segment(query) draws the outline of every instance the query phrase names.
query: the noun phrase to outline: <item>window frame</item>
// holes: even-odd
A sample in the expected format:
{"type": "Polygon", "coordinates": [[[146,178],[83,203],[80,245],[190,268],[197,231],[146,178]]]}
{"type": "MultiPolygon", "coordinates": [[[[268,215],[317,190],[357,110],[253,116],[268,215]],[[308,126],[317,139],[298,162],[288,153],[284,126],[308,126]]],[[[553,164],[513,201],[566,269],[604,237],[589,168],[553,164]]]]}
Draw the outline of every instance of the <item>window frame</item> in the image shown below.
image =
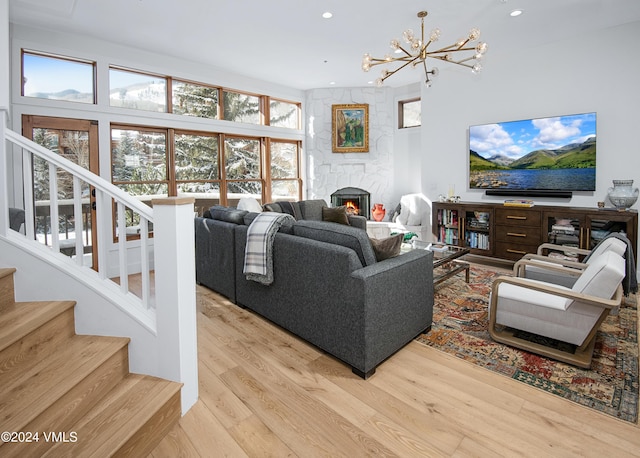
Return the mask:
{"type": "Polygon", "coordinates": [[[41,100],[52,100],[65,102],[78,103],[86,105],[97,105],[98,96],[97,93],[97,62],[94,60],[72,57],[54,53],[37,51],[26,48],[21,48],[20,53],[20,93],[21,97],[33,98],[41,100]],[[67,62],[90,65],[92,69],[92,102],[77,102],[61,99],[53,99],[36,97],[30,96],[25,94],[25,64],[24,60],[25,54],[44,58],[55,59],[67,62]]]}
{"type": "Polygon", "coordinates": [[[413,97],[415,98],[406,99],[398,101],[398,129],[409,129],[417,127],[421,127],[422,123],[421,114],[420,112],[420,122],[417,124],[409,126],[405,125],[405,116],[404,109],[405,105],[417,102],[421,102],[421,97],[413,97]]]}

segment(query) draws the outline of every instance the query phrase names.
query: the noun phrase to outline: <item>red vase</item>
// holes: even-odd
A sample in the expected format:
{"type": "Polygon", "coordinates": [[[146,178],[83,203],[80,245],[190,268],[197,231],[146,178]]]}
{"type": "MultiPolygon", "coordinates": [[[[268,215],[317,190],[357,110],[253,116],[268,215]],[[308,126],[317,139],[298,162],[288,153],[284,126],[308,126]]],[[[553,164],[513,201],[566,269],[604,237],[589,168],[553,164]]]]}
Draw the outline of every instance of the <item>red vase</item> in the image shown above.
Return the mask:
{"type": "Polygon", "coordinates": [[[382,221],[386,213],[386,211],[381,203],[375,203],[372,210],[372,216],[374,220],[378,222],[382,221]]]}

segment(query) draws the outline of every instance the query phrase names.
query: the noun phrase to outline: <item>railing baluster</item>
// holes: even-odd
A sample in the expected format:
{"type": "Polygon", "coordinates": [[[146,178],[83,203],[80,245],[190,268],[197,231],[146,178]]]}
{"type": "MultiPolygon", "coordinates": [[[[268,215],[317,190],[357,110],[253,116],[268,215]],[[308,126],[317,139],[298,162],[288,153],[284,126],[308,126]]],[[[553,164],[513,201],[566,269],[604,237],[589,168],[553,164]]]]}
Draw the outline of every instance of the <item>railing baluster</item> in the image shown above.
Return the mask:
{"type": "Polygon", "coordinates": [[[33,154],[23,149],[22,160],[22,169],[24,188],[25,224],[25,231],[26,237],[30,240],[36,240],[35,227],[35,203],[33,189],[33,177],[32,172],[33,168],[33,154]]]}
{"type": "Polygon", "coordinates": [[[142,300],[143,306],[147,309],[151,308],[152,304],[151,304],[150,283],[149,265],[148,228],[148,223],[147,219],[140,215],[140,224],[141,228],[140,232],[141,252],[141,265],[142,287],[142,300]]]}
{"type": "Polygon", "coordinates": [[[49,162],[49,178],[50,210],[50,224],[52,241],[51,241],[54,252],[60,252],[59,233],[59,220],[58,203],[57,190],[58,192],[57,183],[57,167],[53,164],[49,162]]]}
{"type": "Polygon", "coordinates": [[[120,285],[122,293],[128,293],[128,277],[126,245],[127,241],[125,206],[122,202],[118,201],[117,204],[117,218],[118,222],[117,224],[118,232],[117,230],[119,251],[120,285]]]}
{"type": "Polygon", "coordinates": [[[74,201],[75,243],[76,263],[81,266],[83,265],[84,256],[83,235],[83,225],[82,196],[81,180],[76,175],[73,178],[74,201]]]}

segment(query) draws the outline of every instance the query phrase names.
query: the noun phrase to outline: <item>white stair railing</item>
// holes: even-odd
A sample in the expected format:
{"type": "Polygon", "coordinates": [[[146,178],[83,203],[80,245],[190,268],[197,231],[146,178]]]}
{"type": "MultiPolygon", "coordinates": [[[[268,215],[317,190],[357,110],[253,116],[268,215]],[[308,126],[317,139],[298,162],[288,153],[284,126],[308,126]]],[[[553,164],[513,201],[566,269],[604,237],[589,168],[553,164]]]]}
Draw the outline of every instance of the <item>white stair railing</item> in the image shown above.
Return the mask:
{"type": "MultiPolygon", "coordinates": [[[[15,146],[13,150],[22,154],[22,191],[24,196],[25,226],[25,234],[28,240],[36,240],[36,205],[48,205],[50,228],[51,250],[60,254],[61,240],[59,228],[58,175],[59,169],[73,175],[73,212],[75,240],[75,257],[72,262],[82,265],[85,246],[82,235],[84,230],[82,216],[87,197],[83,203],[82,192],[83,184],[88,185],[95,190],[95,199],[97,222],[93,222],[94,227],[101,228],[109,227],[112,213],[111,201],[115,202],[118,216],[116,226],[119,260],[119,272],[118,279],[122,293],[128,293],[129,265],[138,265],[146,267],[139,272],[142,278],[141,306],[145,309],[152,308],[150,289],[149,261],[150,257],[148,224],[153,223],[153,212],[151,208],[110,183],[80,166],[28,139],[10,130],[5,130],[5,139],[15,146]],[[33,157],[38,157],[47,163],[49,171],[49,202],[36,201],[34,197],[33,166],[33,157]],[[131,210],[140,222],[140,261],[129,259],[134,251],[128,248],[125,214],[131,210]]],[[[109,280],[109,235],[99,230],[97,247],[98,267],[97,271],[101,279],[109,280]]]]}
{"type": "MultiPolygon", "coordinates": [[[[8,109],[0,106],[0,240],[18,241],[32,252],[55,257],[55,265],[63,269],[82,271],[81,279],[105,283],[101,294],[148,331],[136,344],[136,336],[131,335],[130,362],[133,371],[147,373],[183,383],[182,396],[183,415],[196,402],[198,395],[195,278],[193,214],[193,198],[165,198],[152,201],[157,211],[105,180],[61,156],[6,128],[8,109]],[[65,203],[73,223],[74,244],[69,247],[67,231],[62,239],[59,226],[60,208],[58,181],[59,170],[72,175],[72,200],[65,203]],[[88,230],[83,221],[84,208],[92,204],[90,198],[83,194],[83,188],[95,191],[96,221],[91,221],[92,230],[97,230],[97,241],[92,248],[97,255],[97,271],[86,265],[84,253],[89,243],[82,237],[88,230]],[[48,170],[48,201],[34,199],[33,158],[44,161],[48,170]],[[9,207],[20,206],[25,214],[24,228],[19,233],[10,228],[9,207]],[[50,234],[44,230],[44,240],[38,240],[40,233],[35,223],[38,213],[49,215],[50,234]],[[135,240],[128,240],[126,214],[133,215],[136,225],[135,240]],[[128,281],[131,274],[141,275],[141,290],[134,291],[128,281]],[[148,333],[155,335],[155,340],[149,340],[148,333]],[[119,292],[121,297],[115,298],[113,292],[119,292]],[[112,261],[117,251],[118,262],[112,261]],[[115,207],[115,225],[112,215],[115,207]],[[14,196],[10,205],[9,195],[14,196]],[[114,227],[114,231],[104,229],[114,227]]],[[[126,335],[131,326],[125,325],[116,335],[126,335]]]]}

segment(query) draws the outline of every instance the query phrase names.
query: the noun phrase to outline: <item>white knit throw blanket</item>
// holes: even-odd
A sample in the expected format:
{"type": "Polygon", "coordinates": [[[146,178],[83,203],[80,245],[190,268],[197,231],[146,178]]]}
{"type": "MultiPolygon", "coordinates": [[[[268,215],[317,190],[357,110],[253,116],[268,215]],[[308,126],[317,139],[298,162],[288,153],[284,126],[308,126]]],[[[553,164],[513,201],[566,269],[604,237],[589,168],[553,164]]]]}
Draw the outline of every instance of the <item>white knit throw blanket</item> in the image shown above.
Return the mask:
{"type": "Polygon", "coordinates": [[[278,230],[286,220],[295,221],[292,215],[273,212],[264,212],[257,215],[248,228],[244,262],[244,268],[243,272],[248,280],[252,280],[269,286],[273,281],[273,241],[278,230]]]}

